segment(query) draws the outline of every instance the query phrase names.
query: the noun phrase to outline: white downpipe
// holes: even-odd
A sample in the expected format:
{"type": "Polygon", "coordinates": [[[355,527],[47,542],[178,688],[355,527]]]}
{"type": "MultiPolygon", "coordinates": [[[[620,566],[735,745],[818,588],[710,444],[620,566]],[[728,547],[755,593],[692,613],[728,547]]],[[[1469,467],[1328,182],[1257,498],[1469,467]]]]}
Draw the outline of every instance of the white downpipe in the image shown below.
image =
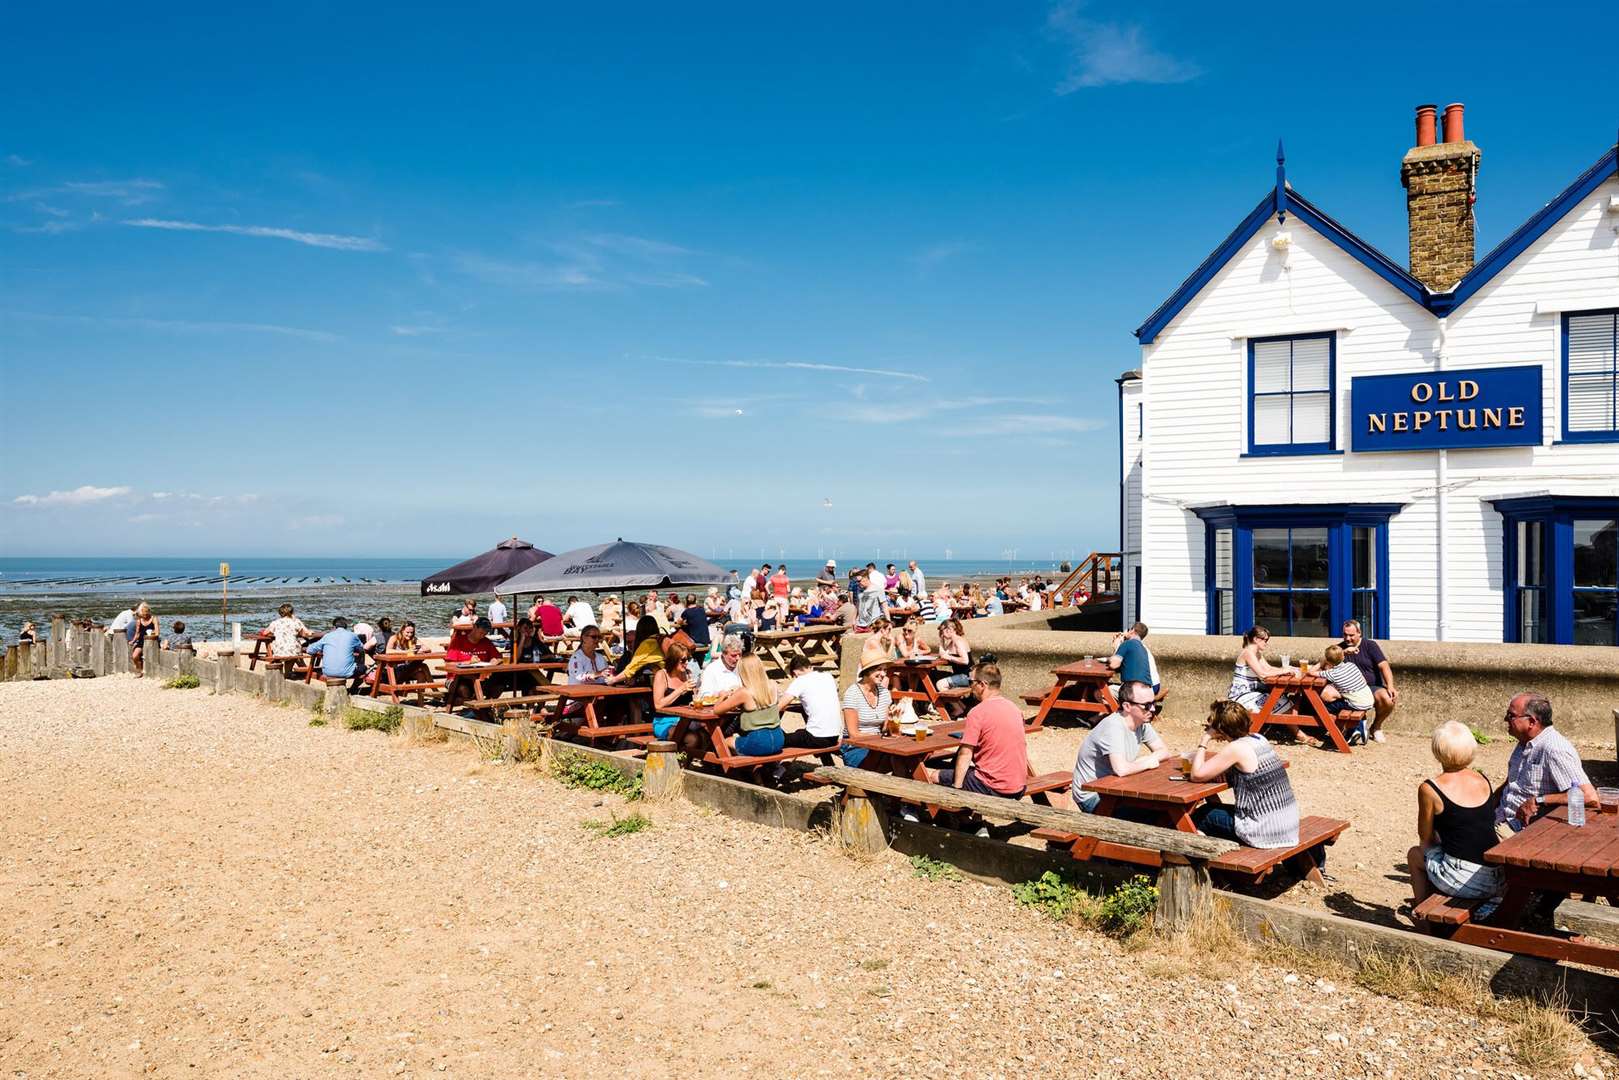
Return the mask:
{"type": "MultiPolygon", "coordinates": [[[[1437,450],[1436,478],[1436,591],[1437,613],[1436,640],[1442,642],[1448,639],[1448,621],[1446,589],[1446,555],[1448,531],[1447,506],[1448,459],[1446,450],[1437,450]]],[[[1446,347],[1447,319],[1441,318],[1438,324],[1438,335],[1435,352],[1436,373],[1443,373],[1446,347]]]]}

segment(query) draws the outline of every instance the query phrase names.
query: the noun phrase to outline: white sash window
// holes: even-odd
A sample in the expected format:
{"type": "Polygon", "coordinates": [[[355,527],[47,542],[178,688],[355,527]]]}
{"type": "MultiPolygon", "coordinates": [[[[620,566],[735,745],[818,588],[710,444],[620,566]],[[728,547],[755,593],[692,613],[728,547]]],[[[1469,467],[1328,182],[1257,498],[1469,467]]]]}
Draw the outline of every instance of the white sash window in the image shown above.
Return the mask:
{"type": "Polygon", "coordinates": [[[1249,340],[1249,452],[1255,454],[1288,454],[1330,452],[1335,448],[1335,334],[1323,334],[1249,340]]]}

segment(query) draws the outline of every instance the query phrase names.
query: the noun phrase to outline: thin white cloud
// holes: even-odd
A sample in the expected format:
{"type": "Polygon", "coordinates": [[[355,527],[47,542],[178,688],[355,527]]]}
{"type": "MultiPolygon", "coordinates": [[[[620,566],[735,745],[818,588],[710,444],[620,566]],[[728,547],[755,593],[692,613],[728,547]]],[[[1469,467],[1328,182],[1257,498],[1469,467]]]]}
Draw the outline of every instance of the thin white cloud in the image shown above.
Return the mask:
{"type": "Polygon", "coordinates": [[[792,361],[714,360],[692,360],[677,358],[660,358],[669,363],[693,366],[707,366],[752,369],[800,370],[870,375],[924,382],[930,381],[927,376],[911,372],[820,363],[792,361]]]}
{"type": "Polygon", "coordinates": [[[16,496],[13,500],[13,504],[27,506],[49,506],[53,505],[70,506],[84,505],[121,497],[131,494],[132,490],[129,486],[114,486],[102,487],[90,485],[83,485],[77,488],[66,491],[54,490],[44,495],[27,494],[16,496]]]}
{"type": "Polygon", "coordinates": [[[137,227],[181,231],[213,232],[252,237],[282,239],[309,246],[345,251],[374,252],[387,251],[387,247],[374,239],[348,235],[308,232],[279,227],[251,225],[215,225],[179,220],[143,218],[127,220],[122,224],[137,227]]]}
{"type": "Polygon", "coordinates": [[[143,178],[135,178],[130,180],[65,182],[55,191],[62,193],[69,193],[91,198],[102,198],[114,200],[125,206],[141,205],[155,200],[158,193],[166,188],[162,182],[143,178]]]}
{"type": "Polygon", "coordinates": [[[340,340],[339,335],[326,331],[272,324],[178,320],[132,317],[75,315],[63,314],[8,311],[0,314],[10,318],[75,324],[116,326],[129,328],[188,333],[259,333],[279,335],[320,342],[334,342],[340,340]]]}
{"type": "Polygon", "coordinates": [[[32,165],[33,161],[14,153],[8,153],[4,159],[6,164],[11,167],[16,168],[26,167],[32,165]]]}
{"type": "Polygon", "coordinates": [[[912,256],[909,261],[918,269],[925,272],[970,249],[970,245],[961,241],[946,241],[927,246],[912,256]]]}
{"type": "Polygon", "coordinates": [[[489,284],[521,289],[550,290],[578,290],[607,289],[615,286],[596,275],[595,268],[576,261],[551,263],[494,259],[473,253],[454,256],[453,264],[460,272],[489,284]]]}
{"type": "Polygon", "coordinates": [[[638,236],[621,234],[596,234],[585,238],[587,243],[607,251],[642,259],[654,260],[693,255],[693,251],[678,245],[638,236]]]}
{"type": "Polygon", "coordinates": [[[412,337],[434,335],[448,332],[447,328],[427,325],[392,325],[389,330],[395,335],[405,337],[412,337]]]}
{"type": "Polygon", "coordinates": [[[1171,56],[1152,45],[1139,25],[1093,19],[1082,14],[1083,0],[1062,0],[1049,9],[1046,24],[1047,33],[1062,46],[1067,55],[1066,72],[1054,89],[1058,95],[1068,95],[1081,89],[1132,83],[1180,83],[1196,78],[1202,71],[1197,65],[1171,56]]]}
{"type": "Polygon", "coordinates": [[[621,205],[619,200],[608,198],[599,198],[595,199],[586,199],[574,201],[568,204],[569,209],[602,208],[616,207],[621,205]]]}

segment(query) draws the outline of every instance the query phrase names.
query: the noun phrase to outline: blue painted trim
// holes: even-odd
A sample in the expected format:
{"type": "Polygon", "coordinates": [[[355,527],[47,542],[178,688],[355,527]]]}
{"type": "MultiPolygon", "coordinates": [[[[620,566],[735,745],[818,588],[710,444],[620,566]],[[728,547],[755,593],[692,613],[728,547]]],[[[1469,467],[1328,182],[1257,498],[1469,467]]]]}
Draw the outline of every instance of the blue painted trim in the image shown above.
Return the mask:
{"type": "Polygon", "coordinates": [[[1571,645],[1573,636],[1573,524],[1575,520],[1598,519],[1619,516],[1619,498],[1549,495],[1489,500],[1502,517],[1506,533],[1503,545],[1503,589],[1511,598],[1503,604],[1504,613],[1515,617],[1504,625],[1504,641],[1516,641],[1515,526],[1519,521],[1539,521],[1545,526],[1545,550],[1546,558],[1544,588],[1546,623],[1551,643],[1571,645]]]}
{"type": "Polygon", "coordinates": [[[1619,146],[1609,150],[1568,187],[1474,266],[1450,293],[1433,294],[1408,271],[1340,224],[1282,181],[1134,332],[1141,345],[1148,345],[1209,282],[1273,214],[1293,213],[1416,303],[1442,318],[1461,305],[1589,194],[1619,170],[1619,146]]]}
{"type": "MultiPolygon", "coordinates": [[[[1619,309],[1594,309],[1589,311],[1565,312],[1561,316],[1560,339],[1560,352],[1561,396],[1560,400],[1562,443],[1588,443],[1619,442],[1619,425],[1612,431],[1570,432],[1569,427],[1569,322],[1572,317],[1605,314],[1619,316],[1619,309]]],[[[1619,319],[1616,319],[1616,328],[1614,337],[1615,363],[1619,366],[1619,319]]],[[[1616,420],[1619,420],[1619,399],[1615,400],[1616,420]]],[[[1615,393],[1619,396],[1619,379],[1615,380],[1615,393]]]]}
{"type": "MultiPolygon", "coordinates": [[[[1248,451],[1243,456],[1296,456],[1341,453],[1336,447],[1336,332],[1322,332],[1247,339],[1247,435],[1248,451]],[[1280,341],[1291,341],[1325,339],[1329,342],[1329,439],[1323,443],[1296,443],[1256,445],[1254,439],[1254,413],[1255,385],[1254,354],[1256,344],[1280,341]]],[[[1285,392],[1289,397],[1300,392],[1292,389],[1292,350],[1290,346],[1289,375],[1289,390],[1285,392]]],[[[1290,435],[1292,421],[1290,412],[1290,435]]]]}
{"type": "Polygon", "coordinates": [[[1445,298],[1443,308],[1435,308],[1435,314],[1444,315],[1460,306],[1545,233],[1574,207],[1619,170],[1619,146],[1610,149],[1558,195],[1478,262],[1445,298]]]}
{"type": "MultiPolygon", "coordinates": [[[[1118,396],[1119,450],[1119,543],[1121,584],[1120,595],[1121,623],[1124,618],[1124,599],[1126,595],[1124,590],[1128,583],[1127,529],[1127,481],[1124,428],[1123,423],[1123,392],[1124,380],[1120,379],[1116,381],[1118,396]]],[[[1136,620],[1140,621],[1140,612],[1136,610],[1136,620]]]]}
{"type": "Polygon", "coordinates": [[[1275,196],[1276,211],[1278,224],[1284,224],[1288,210],[1288,194],[1285,170],[1285,156],[1281,139],[1278,140],[1275,196]]]}

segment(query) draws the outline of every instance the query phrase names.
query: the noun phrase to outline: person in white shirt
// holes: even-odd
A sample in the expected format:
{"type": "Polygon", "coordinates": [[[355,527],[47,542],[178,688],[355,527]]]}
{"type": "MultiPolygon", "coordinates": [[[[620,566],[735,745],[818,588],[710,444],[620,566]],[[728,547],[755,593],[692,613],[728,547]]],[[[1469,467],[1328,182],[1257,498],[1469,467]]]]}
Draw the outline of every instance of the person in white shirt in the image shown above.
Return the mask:
{"type": "Polygon", "coordinates": [[[497,596],[489,606],[486,615],[493,624],[509,622],[509,615],[507,607],[497,596]]]}
{"type": "Polygon", "coordinates": [[[608,657],[597,649],[600,639],[600,632],[594,625],[585,629],[581,635],[579,647],[570,658],[568,665],[568,684],[573,685],[596,683],[611,683],[615,680],[608,657]]]}
{"type": "Polygon", "coordinates": [[[824,749],[834,748],[842,742],[844,729],[840,698],[835,677],[831,673],[815,670],[809,659],[796,655],[790,662],[788,670],[791,680],[781,692],[777,704],[778,710],[796,701],[801,704],[805,717],[805,727],[785,734],[785,746],[824,749]]]}
{"type": "Polygon", "coordinates": [[[915,559],[909,561],[908,568],[911,578],[914,593],[919,596],[926,594],[926,580],[915,559]]]}
{"type": "Polygon", "coordinates": [[[111,624],[107,627],[106,634],[110,636],[121,633],[125,633],[129,624],[134,620],[135,614],[133,608],[126,608],[117,614],[111,624]]]}
{"type": "Polygon", "coordinates": [[[577,631],[597,625],[596,618],[591,604],[586,600],[575,597],[570,597],[564,614],[565,624],[577,631]]]}
{"type": "Polygon", "coordinates": [[[741,680],[736,670],[743,652],[742,640],[738,635],[728,634],[722,640],[718,657],[708,663],[702,672],[697,697],[727,696],[741,687],[741,680]]]}

